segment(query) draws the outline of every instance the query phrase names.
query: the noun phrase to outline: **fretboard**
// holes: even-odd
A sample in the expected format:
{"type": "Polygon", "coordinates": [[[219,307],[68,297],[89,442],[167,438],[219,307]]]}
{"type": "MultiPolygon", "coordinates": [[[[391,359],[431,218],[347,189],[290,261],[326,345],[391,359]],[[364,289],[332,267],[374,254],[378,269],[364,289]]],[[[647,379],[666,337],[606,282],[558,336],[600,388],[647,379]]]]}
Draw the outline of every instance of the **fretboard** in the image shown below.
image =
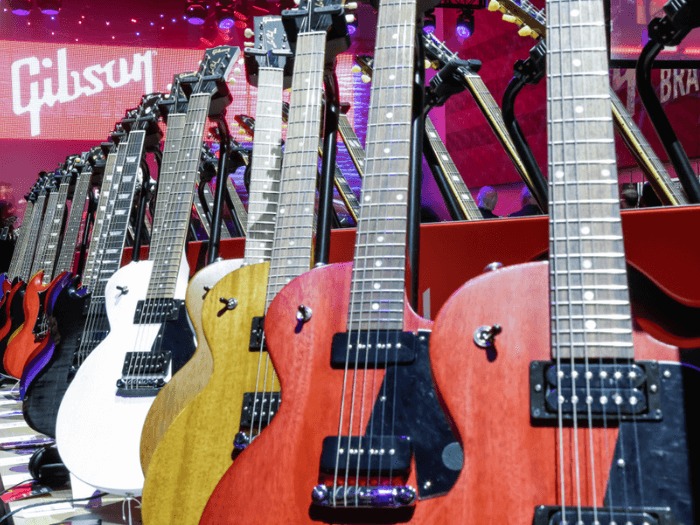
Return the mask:
{"type": "Polygon", "coordinates": [[[365,152],[359,140],[346,115],[340,114],[338,121],[338,131],[359,174],[361,178],[364,172],[366,159],[365,158],[365,152]]]}
{"type": "Polygon", "coordinates": [[[92,242],[98,241],[94,274],[93,286],[91,290],[93,300],[97,298],[103,298],[107,281],[120,267],[122,254],[137,181],[137,175],[141,160],[146,131],[136,130],[129,133],[128,144],[121,143],[118,148],[114,174],[110,188],[106,196],[100,195],[100,207],[106,205],[104,220],[100,228],[100,238],[95,240],[94,232],[92,242]]]}
{"type": "Polygon", "coordinates": [[[376,329],[403,330],[408,180],[410,165],[413,73],[416,6],[415,1],[380,2],[366,140],[366,162],[361,195],[361,210],[357,229],[350,302],[347,327],[349,331],[376,329]]]}
{"type": "Polygon", "coordinates": [[[38,196],[33,211],[32,219],[27,232],[27,242],[18,275],[23,281],[27,282],[31,276],[32,264],[37,245],[37,241],[42,222],[47,198],[44,190],[42,194],[38,196]]]}
{"type": "Polygon", "coordinates": [[[662,203],[669,205],[688,205],[688,199],[673,182],[664,166],[618,97],[610,86],[610,94],[612,102],[612,110],[616,125],[624,141],[646,175],[662,203]]]}
{"type": "Polygon", "coordinates": [[[255,128],[248,209],[247,234],[244,259],[247,264],[252,264],[271,260],[280,191],[280,178],[282,159],[281,143],[283,70],[276,68],[261,68],[259,71],[255,128]]]}
{"type": "MultiPolygon", "coordinates": [[[[60,186],[58,192],[54,211],[50,219],[50,224],[45,237],[40,236],[38,249],[43,247],[43,252],[36,271],[43,270],[44,272],[42,284],[46,285],[52,282],[57,252],[60,241],[67,200],[68,192],[70,185],[69,181],[64,181],[60,186]]],[[[45,224],[48,219],[48,211],[45,220],[45,224]]]]}
{"type": "Polygon", "coordinates": [[[548,118],[550,202],[550,289],[552,350],[555,357],[628,358],[633,356],[632,331],[617,187],[616,161],[612,122],[603,6],[600,0],[569,1],[547,0],[548,30],[547,89],[548,118]]]}
{"type": "MultiPolygon", "coordinates": [[[[349,213],[355,222],[357,222],[360,207],[357,198],[336,161],[334,172],[334,184],[349,213]]],[[[319,141],[319,154],[323,156],[323,140],[322,137],[319,141]]]]}
{"type": "MultiPolygon", "coordinates": [[[[280,187],[279,203],[269,275],[266,308],[280,291],[289,281],[310,269],[312,258],[312,242],[315,210],[316,182],[318,167],[318,138],[321,119],[321,102],[326,41],[326,32],[309,32],[299,34],[296,50],[286,145],[280,187]]],[[[256,137],[262,132],[256,129],[256,137]]]]}
{"type": "Polygon", "coordinates": [[[234,185],[229,176],[226,180],[226,185],[233,208],[232,212],[235,214],[242,229],[242,235],[247,237],[248,212],[246,210],[234,185]]]}
{"type": "MultiPolygon", "coordinates": [[[[31,277],[41,270],[46,270],[45,264],[46,260],[45,257],[49,242],[51,238],[50,234],[54,226],[54,218],[64,210],[67,196],[67,186],[64,192],[53,188],[47,199],[46,209],[39,234],[37,238],[37,245],[29,277],[31,277]]],[[[46,271],[43,277],[46,278],[46,271]]]]}
{"type": "Polygon", "coordinates": [[[88,164],[82,170],[77,179],[75,186],[69,215],[64,234],[61,249],[56,266],[55,275],[71,270],[76,252],[76,246],[79,234],[84,211],[86,206],[92,174],[92,167],[88,164]]]}
{"type": "Polygon", "coordinates": [[[34,206],[34,202],[30,199],[27,203],[22,223],[22,226],[19,231],[19,236],[7,274],[10,279],[14,279],[18,274],[24,252],[26,249],[28,233],[32,218],[34,206]]]}
{"type": "Polygon", "coordinates": [[[426,116],[425,123],[425,134],[436,158],[445,175],[448,187],[454,196],[463,214],[467,220],[479,220],[483,218],[474,200],[454,162],[449,154],[436,129],[430,118],[426,116]]]}
{"type": "Polygon", "coordinates": [[[146,298],[174,298],[190,218],[204,130],[211,100],[211,93],[199,93],[191,96],[180,139],[175,134],[174,141],[167,138],[161,170],[159,176],[158,198],[156,204],[149,260],[153,260],[153,268],[146,298]]]}

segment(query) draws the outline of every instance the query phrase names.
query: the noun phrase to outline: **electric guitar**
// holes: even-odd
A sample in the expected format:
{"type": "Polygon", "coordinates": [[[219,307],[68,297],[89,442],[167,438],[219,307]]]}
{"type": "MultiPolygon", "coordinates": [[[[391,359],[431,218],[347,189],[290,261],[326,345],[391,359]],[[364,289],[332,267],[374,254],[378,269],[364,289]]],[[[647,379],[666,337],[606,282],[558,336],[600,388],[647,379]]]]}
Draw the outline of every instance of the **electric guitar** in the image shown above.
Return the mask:
{"type": "MultiPolygon", "coordinates": [[[[613,117],[616,128],[629,150],[635,158],[639,166],[644,172],[658,197],[666,205],[689,205],[687,198],[680,189],[671,179],[667,171],[613,89],[609,86],[613,117]]],[[[527,0],[491,0],[488,6],[489,11],[502,11],[504,20],[521,26],[518,32],[521,36],[531,36],[536,39],[546,39],[546,15],[544,9],[539,10],[527,0]]]]}
{"type": "Polygon", "coordinates": [[[293,280],[276,297],[268,309],[265,333],[275,368],[279,372],[283,401],[274,419],[227,471],[207,504],[200,524],[221,523],[450,523],[440,518],[446,509],[441,495],[449,491],[461,469],[460,450],[434,393],[427,355],[430,321],[423,320],[410,310],[405,299],[405,264],[408,180],[410,164],[416,2],[390,2],[379,6],[376,46],[376,72],[371,91],[364,175],[354,263],[320,267],[293,280]],[[270,494],[283,489],[285,496],[270,502],[270,494]]]}
{"type": "Polygon", "coordinates": [[[160,141],[162,134],[157,124],[157,114],[152,110],[159,100],[158,96],[145,96],[135,116],[130,114],[130,120],[141,123],[131,128],[134,138],[118,124],[111,136],[111,145],[105,145],[106,160],[103,165],[97,151],[90,158],[93,169],[102,179],[91,238],[82,276],[82,284],[75,278],[61,288],[47,312],[55,324],[51,334],[51,343],[30,362],[24,383],[23,414],[28,425],[35,430],[51,437],[56,437],[56,423],[60,405],[69,386],[84,361],[109,333],[110,325],[107,318],[105,290],[108,280],[119,269],[135,192],[138,181],[138,166],[134,158],[147,142],[149,146],[160,141]]]}
{"type": "Polygon", "coordinates": [[[7,371],[16,377],[21,377],[27,363],[43,344],[48,326],[44,305],[47,290],[54,277],[55,264],[62,233],[69,188],[73,185],[74,169],[76,161],[80,162],[80,157],[75,155],[68,158],[57,176],[58,191],[52,193],[47,203],[47,211],[42,229],[38,239],[38,251],[32,267],[32,275],[39,274],[40,280],[31,280],[25,291],[23,307],[24,313],[24,322],[8,343],[3,361],[7,371]]]}
{"type": "Polygon", "coordinates": [[[696,523],[698,495],[697,435],[690,423],[697,418],[698,370],[682,361],[678,349],[657,342],[634,326],[631,318],[620,217],[609,84],[603,2],[547,1],[549,23],[547,75],[550,205],[550,262],[512,266],[477,277],[458,290],[441,309],[434,327],[431,349],[432,366],[441,397],[461,434],[466,456],[463,472],[449,496],[454,504],[449,523],[584,523],[696,523]]]}
{"type": "MultiPolygon", "coordinates": [[[[282,91],[292,54],[279,16],[255,17],[256,38],[254,47],[246,48],[246,68],[249,79],[258,84],[257,125],[254,141],[248,211],[248,224],[243,267],[225,276],[208,291],[190,285],[190,289],[201,298],[201,323],[210,353],[209,375],[201,374],[206,386],[172,423],[158,445],[148,467],[142,501],[142,514],[146,523],[197,523],[212,491],[232,460],[233,440],[237,432],[246,432],[237,438],[243,446],[253,431],[260,431],[252,423],[264,424],[262,417],[250,414],[266,409],[264,421],[268,419],[270,404],[279,402],[279,386],[262,344],[251,343],[251,329],[255,320],[264,314],[269,261],[274,259],[273,242],[279,199],[287,193],[287,200],[302,195],[288,186],[280,186],[282,115],[282,91]]],[[[289,126],[286,155],[291,159],[306,151],[297,145],[300,138],[299,126],[289,126]]],[[[316,176],[307,167],[302,174],[295,174],[293,184],[310,183],[312,211],[316,176]]],[[[303,215],[286,234],[295,235],[311,221],[303,215]]],[[[309,106],[309,126],[314,126],[314,141],[318,128],[318,111],[312,114],[309,106]]],[[[306,253],[306,259],[295,261],[294,272],[300,266],[308,268],[311,253],[306,253]]],[[[304,89],[292,98],[308,95],[319,96],[315,91],[304,89]]],[[[286,212],[294,218],[300,211],[289,208],[286,212]]]]}
{"type": "MultiPolygon", "coordinates": [[[[145,418],[158,392],[195,352],[194,334],[183,306],[189,271],[184,254],[202,140],[207,116],[219,118],[232,99],[225,80],[238,54],[238,48],[221,46],[207,51],[197,74],[190,79],[181,79],[181,85],[189,99],[187,113],[182,123],[182,137],[178,144],[166,142],[159,179],[159,189],[148,261],[126,265],[110,278],[105,291],[111,332],[83,363],[65,394],[56,422],[56,440],[63,462],[74,475],[90,485],[112,493],[137,495],[141,493],[144,478],[139,459],[139,444],[145,418]]],[[[175,127],[173,115],[169,115],[170,127],[175,127]]],[[[133,156],[140,161],[142,148],[133,156]]],[[[133,130],[129,136],[129,144],[134,134],[133,130]]]]}
{"type": "MultiPolygon", "coordinates": [[[[70,284],[74,260],[76,256],[76,247],[94,173],[92,165],[89,161],[89,157],[99,154],[100,148],[98,147],[83,154],[76,166],[77,176],[71,201],[71,207],[54,273],[57,277],[47,286],[44,313],[47,331],[52,322],[50,314],[59,295],[64,288],[70,284]]],[[[43,338],[29,358],[23,369],[20,384],[20,396],[23,400],[28,387],[39,373],[51,360],[55,343],[53,335],[49,333],[47,337],[43,338]]]]}

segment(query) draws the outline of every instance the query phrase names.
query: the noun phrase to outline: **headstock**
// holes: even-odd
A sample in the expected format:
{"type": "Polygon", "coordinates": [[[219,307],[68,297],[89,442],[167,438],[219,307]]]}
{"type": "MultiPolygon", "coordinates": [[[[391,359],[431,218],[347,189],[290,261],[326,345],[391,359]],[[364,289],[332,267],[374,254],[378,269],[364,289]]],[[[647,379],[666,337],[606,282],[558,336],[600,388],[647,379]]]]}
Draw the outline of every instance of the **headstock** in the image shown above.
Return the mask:
{"type": "Polygon", "coordinates": [[[539,10],[527,0],[490,0],[488,7],[488,11],[501,11],[503,14],[503,20],[522,26],[518,32],[522,36],[531,36],[536,39],[542,38],[546,38],[546,17],[544,9],[539,10]]]}
{"type": "Polygon", "coordinates": [[[434,69],[439,70],[451,63],[455,64],[459,67],[464,67],[468,68],[474,72],[478,72],[481,67],[481,62],[477,60],[465,60],[459,59],[458,55],[450,50],[446,45],[433,34],[422,33],[426,57],[426,68],[431,67],[434,69]]]}
{"type": "Polygon", "coordinates": [[[184,78],[192,77],[196,75],[196,73],[181,73],[174,76],[172,84],[170,86],[170,93],[163,96],[159,104],[159,110],[163,120],[167,123],[168,116],[172,113],[182,113],[186,112],[188,100],[181,86],[181,80],[184,78]]]}
{"type": "Polygon", "coordinates": [[[184,93],[188,98],[195,93],[212,93],[209,116],[214,117],[220,115],[228,104],[233,100],[227,85],[227,79],[240,53],[240,47],[226,45],[206,50],[197,73],[193,75],[185,75],[180,77],[180,84],[184,93]]]}
{"type": "Polygon", "coordinates": [[[358,5],[354,2],[345,4],[343,0],[300,0],[298,7],[282,11],[283,22],[289,39],[294,49],[299,33],[323,31],[328,33],[326,43],[326,63],[332,63],[337,55],[347,50],[351,44],[346,23],[354,21],[354,15],[346,14],[346,10],[356,9],[358,5]]]}
{"type": "Polygon", "coordinates": [[[369,55],[356,55],[353,57],[355,64],[352,68],[352,72],[362,72],[362,81],[365,83],[369,83],[371,80],[373,72],[373,57],[369,55]]]}
{"type": "Polygon", "coordinates": [[[258,72],[260,67],[282,69],[284,70],[284,87],[290,87],[293,68],[293,56],[281,16],[262,16],[254,18],[254,31],[249,28],[244,32],[247,38],[254,37],[254,42],[246,42],[246,48],[244,52],[247,81],[256,88],[258,84],[258,72]]]}
{"type": "Polygon", "coordinates": [[[149,148],[159,143],[163,136],[163,133],[159,127],[158,120],[160,114],[159,105],[165,95],[158,93],[152,93],[142,96],[140,105],[137,108],[127,111],[127,115],[121,122],[122,126],[129,132],[135,130],[146,130],[145,148],[149,148]]]}
{"type": "Polygon", "coordinates": [[[234,118],[239,124],[249,135],[254,136],[255,128],[255,119],[247,115],[240,114],[235,116],[234,118]]]}

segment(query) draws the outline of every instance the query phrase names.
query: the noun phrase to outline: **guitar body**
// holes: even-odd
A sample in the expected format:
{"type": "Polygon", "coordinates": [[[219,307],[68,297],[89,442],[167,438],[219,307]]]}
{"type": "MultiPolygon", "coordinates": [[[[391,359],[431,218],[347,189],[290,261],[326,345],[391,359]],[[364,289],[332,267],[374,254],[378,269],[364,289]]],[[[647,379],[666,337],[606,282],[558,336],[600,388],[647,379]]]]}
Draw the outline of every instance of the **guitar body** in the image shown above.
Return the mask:
{"type": "Polygon", "coordinates": [[[55,302],[50,310],[47,306],[48,315],[55,319],[56,326],[48,340],[47,346],[29,362],[23,375],[24,394],[22,407],[24,418],[28,425],[36,431],[55,438],[57,414],[66,391],[74,375],[71,371],[87,319],[84,311],[87,298],[85,289],[75,289],[70,283],[60,288],[56,287],[53,291],[58,291],[55,302]]]}
{"type": "MultiPolygon", "coordinates": [[[[225,276],[242,266],[242,258],[215,262],[199,271],[192,279],[187,287],[186,306],[197,336],[197,348],[194,355],[162,389],[156,397],[144,423],[140,446],[141,462],[144,474],[148,472],[150,462],[156,449],[169,427],[178,415],[197,395],[206,385],[213,371],[212,355],[202,328],[202,306],[207,295],[206,287],[210,289],[225,276]]],[[[220,299],[216,295],[216,303],[220,299]]]]}
{"type": "MultiPolygon", "coordinates": [[[[22,295],[22,314],[16,317],[12,311],[12,326],[4,352],[3,365],[8,374],[19,378],[27,358],[31,355],[35,347],[33,329],[41,308],[41,298],[38,294],[46,289],[42,284],[43,272],[38,272],[27,284],[22,295]]],[[[12,302],[17,301],[17,294],[12,302]]]]}
{"type": "MultiPolygon", "coordinates": [[[[6,318],[4,323],[0,329],[0,354],[3,358],[11,335],[21,326],[24,320],[23,305],[23,301],[26,285],[22,280],[18,280],[13,285],[5,301],[4,307],[6,314],[6,318]]],[[[2,369],[3,373],[7,373],[3,364],[2,369]]]]}
{"type": "MultiPolygon", "coordinates": [[[[154,324],[133,324],[137,302],[144,299],[151,276],[152,261],[143,261],[124,266],[109,279],[105,292],[107,314],[111,329],[109,335],[90,354],[80,367],[65,394],[58,413],[56,425],[56,439],[63,462],[72,473],[84,482],[109,493],[140,495],[144,478],[141,468],[139,450],[141,433],[146,416],[156,396],[118,396],[116,382],[120,379],[127,352],[138,351],[150,351],[157,336],[162,333],[164,348],[172,352],[172,371],[177,371],[194,353],[193,335],[183,307],[178,321],[154,324]],[[121,293],[116,287],[128,286],[128,293],[121,293]]],[[[175,297],[184,298],[187,284],[188,269],[186,264],[181,264],[175,297]]]]}
{"type": "MultiPolygon", "coordinates": [[[[256,380],[260,391],[270,391],[272,368],[265,358],[268,353],[250,352],[251,323],[254,317],[264,315],[269,262],[242,267],[224,277],[209,291],[202,307],[202,321],[213,359],[213,372],[206,386],[172,423],[156,450],[147,472],[142,501],[143,522],[150,524],[197,524],[206,504],[217,483],[232,463],[233,439],[239,430],[244,393],[256,391],[256,380]],[[237,298],[238,306],[233,310],[226,310],[219,298],[237,298]]],[[[275,383],[274,390],[279,392],[279,383],[275,383]]]]}
{"type": "Polygon", "coordinates": [[[431,342],[431,360],[439,394],[459,431],[465,453],[464,468],[455,486],[446,498],[451,502],[445,523],[532,523],[536,506],[559,506],[561,495],[559,453],[563,454],[567,523],[576,522],[576,481],[580,480],[581,506],[671,507],[677,523],[693,524],[693,500],[698,501],[698,487],[691,487],[689,470],[698,468],[697,447],[688,454],[688,445],[700,442],[685,424],[700,416],[700,409],[691,400],[698,395],[698,370],[680,365],[678,349],[658,342],[642,332],[634,331],[635,360],[658,360],[663,420],[613,423],[574,432],[570,424],[563,427],[563,449],[558,444],[556,425],[531,424],[530,375],[531,361],[551,361],[550,343],[549,280],[547,263],[532,263],[509,267],[482,275],[470,281],[457,291],[442,308],[434,326],[431,342]],[[495,347],[487,351],[475,345],[473,337],[478,326],[500,324],[503,331],[495,337],[495,347]],[[578,439],[580,476],[576,476],[573,454],[578,439]]]}
{"type": "MultiPolygon", "coordinates": [[[[311,491],[319,483],[319,467],[323,438],[337,435],[343,384],[344,370],[330,368],[330,350],[333,333],[346,331],[352,267],[350,263],[319,267],[296,278],[279,293],[269,307],[266,318],[266,335],[272,359],[280,379],[283,401],[277,414],[269,426],[230,467],[217,486],[206,507],[200,524],[234,523],[239,524],[295,524],[328,522],[327,518],[312,518],[311,491]],[[300,303],[312,309],[312,317],[304,324],[297,322],[296,313],[300,303]]],[[[450,523],[441,517],[446,511],[443,497],[419,501],[415,506],[397,511],[410,523],[450,523]],[[406,519],[405,509],[411,514],[406,519]]],[[[429,328],[432,323],[419,317],[404,303],[404,330],[412,331],[429,328]]],[[[395,519],[394,509],[377,509],[371,522],[383,523],[387,512],[395,519]]],[[[365,414],[370,414],[375,403],[375,397],[368,394],[362,404],[365,414]]],[[[378,389],[385,374],[384,370],[377,370],[370,379],[378,389]]],[[[352,510],[340,511],[335,516],[351,521],[352,510]]],[[[416,486],[416,473],[412,472],[407,484],[416,486]]]]}

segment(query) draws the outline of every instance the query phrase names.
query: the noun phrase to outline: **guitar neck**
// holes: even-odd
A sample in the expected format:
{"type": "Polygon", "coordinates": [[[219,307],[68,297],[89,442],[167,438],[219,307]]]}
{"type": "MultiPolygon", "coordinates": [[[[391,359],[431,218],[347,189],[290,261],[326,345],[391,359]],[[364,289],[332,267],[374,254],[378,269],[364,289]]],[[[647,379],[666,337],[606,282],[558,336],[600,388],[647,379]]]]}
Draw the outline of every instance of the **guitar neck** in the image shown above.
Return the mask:
{"type": "MultiPolygon", "coordinates": [[[[211,227],[208,216],[200,199],[197,196],[194,200],[194,207],[200,219],[200,223],[208,238],[211,238],[211,227]]],[[[205,201],[210,211],[211,211],[213,204],[213,198],[207,188],[201,185],[207,183],[202,183],[198,177],[197,184],[197,192],[199,195],[199,188],[202,188],[202,193],[205,193],[205,201]]],[[[225,228],[222,228],[222,238],[224,238],[225,228]]]]}
{"type": "Polygon", "coordinates": [[[18,275],[21,264],[23,260],[23,255],[26,249],[28,234],[27,229],[30,228],[33,214],[34,204],[33,200],[29,200],[26,206],[22,226],[19,232],[19,236],[7,274],[10,279],[12,279],[18,275]]]}
{"type": "Polygon", "coordinates": [[[455,201],[459,206],[464,217],[468,220],[481,220],[482,216],[473,198],[455,164],[447,150],[430,118],[426,116],[425,123],[425,135],[427,138],[436,159],[445,174],[447,186],[452,193],[455,201]]]}
{"type": "MultiPolygon", "coordinates": [[[[359,215],[359,203],[354,193],[337,163],[336,161],[334,172],[334,184],[349,213],[353,218],[356,223],[359,215]]],[[[319,139],[319,155],[323,156],[323,139],[319,139]]]]}
{"type": "Polygon", "coordinates": [[[233,183],[228,176],[226,180],[226,185],[231,203],[233,207],[233,212],[236,216],[241,227],[243,236],[248,236],[247,232],[248,214],[233,183]]]}
{"type": "Polygon", "coordinates": [[[338,120],[338,131],[342,138],[344,143],[360,177],[362,177],[364,172],[366,160],[365,157],[365,152],[359,140],[346,115],[340,114],[338,120]]]}
{"type": "Polygon", "coordinates": [[[92,174],[92,168],[88,165],[82,170],[77,179],[75,186],[69,215],[65,230],[61,249],[56,266],[55,274],[58,275],[65,271],[70,271],[72,267],[76,252],[76,246],[78,239],[84,211],[86,206],[92,174]]]}
{"type": "MultiPolygon", "coordinates": [[[[280,290],[290,281],[310,269],[312,257],[312,244],[318,164],[318,136],[321,119],[321,102],[326,42],[326,32],[306,32],[298,36],[290,102],[290,110],[286,146],[280,186],[279,204],[272,251],[267,291],[266,309],[280,290]]],[[[261,131],[256,130],[256,137],[261,131]]]]}
{"type": "Polygon", "coordinates": [[[689,204],[687,199],[676,185],[671,180],[669,175],[662,163],[638,127],[629,114],[621,101],[610,87],[610,95],[612,103],[612,111],[615,123],[625,143],[646,175],[659,198],[664,205],[685,205],[689,204]]]}
{"type": "Polygon", "coordinates": [[[277,68],[260,68],[259,73],[256,116],[248,209],[247,234],[244,257],[247,265],[271,260],[276,219],[280,194],[280,178],[282,158],[281,144],[283,71],[277,68]]]}
{"type": "Polygon", "coordinates": [[[49,284],[53,278],[53,273],[60,240],[68,193],[70,185],[70,181],[64,181],[60,186],[57,195],[55,208],[52,213],[49,224],[45,224],[48,228],[45,237],[40,236],[39,241],[39,247],[44,247],[42,256],[36,271],[43,270],[44,274],[42,284],[45,285],[49,284]]]}
{"type": "Polygon", "coordinates": [[[203,135],[211,101],[211,93],[198,93],[190,97],[183,130],[177,147],[172,147],[166,139],[166,150],[164,154],[159,184],[159,197],[157,201],[149,257],[153,262],[153,268],[146,298],[174,298],[190,219],[203,135]]]}
{"type": "Polygon", "coordinates": [[[416,5],[414,1],[380,3],[366,140],[366,166],[362,188],[360,217],[358,221],[347,331],[378,329],[403,330],[408,180],[410,162],[416,5]]]}
{"type": "Polygon", "coordinates": [[[617,189],[616,160],[612,122],[604,18],[602,1],[547,0],[547,11],[549,22],[547,73],[550,203],[550,275],[552,350],[556,358],[633,358],[631,318],[617,189]]]}

